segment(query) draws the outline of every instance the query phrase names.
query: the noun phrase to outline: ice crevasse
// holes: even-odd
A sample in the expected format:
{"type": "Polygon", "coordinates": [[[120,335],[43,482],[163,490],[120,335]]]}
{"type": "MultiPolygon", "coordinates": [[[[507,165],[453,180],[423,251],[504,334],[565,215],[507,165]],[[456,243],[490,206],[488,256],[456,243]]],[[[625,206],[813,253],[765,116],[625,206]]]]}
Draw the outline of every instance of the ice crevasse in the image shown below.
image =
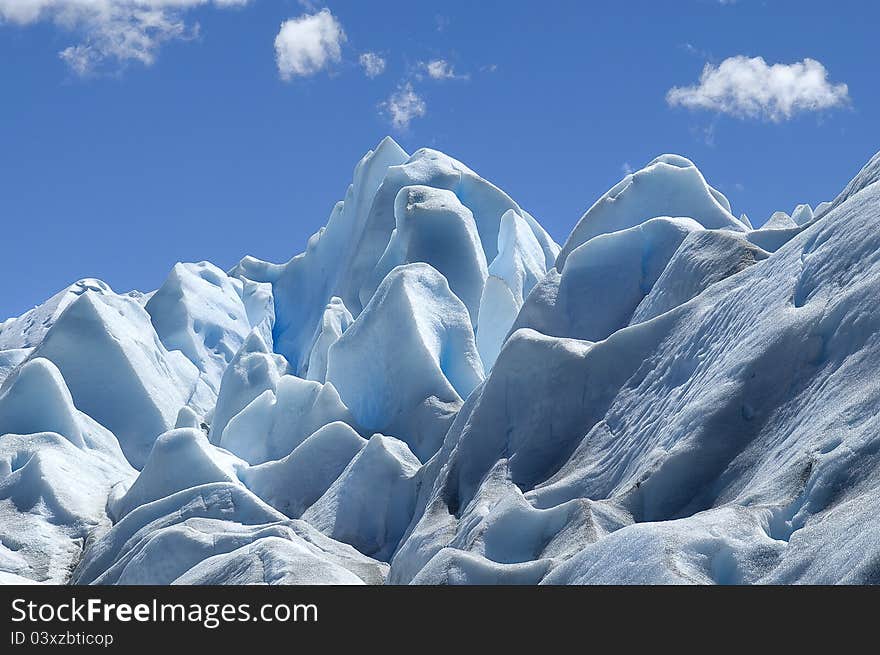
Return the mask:
{"type": "Polygon", "coordinates": [[[0,323],[0,583],[151,584],[315,584],[873,583],[878,580],[880,529],[874,511],[880,489],[880,385],[875,374],[880,360],[880,156],[873,158],[833,201],[776,212],[756,230],[686,157],[664,154],[623,179],[590,206],[561,246],[511,197],[457,160],[431,149],[407,153],[388,137],[356,165],[351,186],[303,252],[278,265],[247,256],[227,272],[208,262],[177,263],[157,291],[118,293],[102,280],[82,279],[30,311],[0,323]]]}

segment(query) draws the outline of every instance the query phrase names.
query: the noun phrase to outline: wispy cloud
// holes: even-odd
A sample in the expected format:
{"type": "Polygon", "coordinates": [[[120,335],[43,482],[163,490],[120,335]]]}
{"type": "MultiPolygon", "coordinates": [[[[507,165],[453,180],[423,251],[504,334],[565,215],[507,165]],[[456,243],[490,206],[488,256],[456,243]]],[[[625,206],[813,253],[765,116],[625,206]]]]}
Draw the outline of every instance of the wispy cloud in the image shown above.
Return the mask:
{"type": "Polygon", "coordinates": [[[423,98],[416,93],[410,81],[399,85],[386,101],[380,104],[380,110],[388,116],[392,125],[397,129],[404,130],[408,128],[411,121],[416,118],[426,116],[427,106],[423,98]]]}
{"type": "Polygon", "coordinates": [[[359,62],[363,69],[366,76],[370,78],[374,78],[380,75],[385,71],[386,65],[386,60],[381,56],[373,52],[365,52],[360,55],[359,62]]]}
{"type": "Polygon", "coordinates": [[[168,41],[192,38],[198,34],[198,23],[187,23],[186,14],[195,8],[205,6],[224,8],[247,5],[250,0],[0,0],[0,21],[22,26],[43,22],[50,22],[60,29],[75,35],[79,42],[63,49],[58,55],[78,74],[85,75],[109,66],[121,66],[133,61],[146,65],[153,64],[162,45],[168,41]]]}
{"type": "Polygon", "coordinates": [[[716,144],[716,134],[718,119],[717,121],[717,116],[712,119],[710,123],[706,125],[694,125],[690,127],[690,132],[693,137],[710,148],[714,148],[716,144]]]}
{"type": "Polygon", "coordinates": [[[715,59],[708,51],[698,47],[690,42],[686,42],[679,45],[679,48],[688,54],[711,62],[715,59]]]}
{"type": "Polygon", "coordinates": [[[694,110],[706,110],[741,118],[761,119],[776,122],[789,119],[798,113],[822,111],[847,105],[850,101],[847,84],[831,84],[826,68],[818,61],[807,58],[800,62],[770,65],[761,57],[734,56],[724,60],[719,65],[705,64],[698,84],[670,89],[666,97],[669,106],[679,106],[694,110]]]}
{"type": "Polygon", "coordinates": [[[284,21],[275,39],[276,64],[282,80],[290,80],[295,77],[305,77],[313,75],[325,69],[334,63],[341,61],[341,48],[347,37],[341,25],[328,9],[324,9],[314,14],[305,14],[297,18],[284,21]]]}

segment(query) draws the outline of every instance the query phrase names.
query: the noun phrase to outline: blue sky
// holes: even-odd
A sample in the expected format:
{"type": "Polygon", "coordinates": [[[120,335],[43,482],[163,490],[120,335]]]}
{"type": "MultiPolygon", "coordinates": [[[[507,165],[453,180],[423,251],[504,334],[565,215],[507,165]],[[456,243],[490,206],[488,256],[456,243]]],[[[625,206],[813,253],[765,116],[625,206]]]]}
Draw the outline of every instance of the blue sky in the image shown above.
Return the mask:
{"type": "Polygon", "coordinates": [[[0,0],[0,224],[6,246],[0,262],[0,319],[20,313],[82,276],[102,277],[118,291],[157,288],[175,262],[207,259],[227,269],[245,254],[282,262],[298,252],[344,194],[357,160],[388,133],[410,152],[424,145],[444,150],[507,191],[561,242],[584,211],[630,167],[637,168],[664,151],[693,158],[711,183],[727,193],[735,209],[760,224],[775,210],[831,199],[880,146],[880,96],[874,43],[880,8],[865,2],[752,1],[508,2],[341,0],[326,5],[275,0],[0,0]],[[369,52],[370,77],[360,61],[369,52]]]}

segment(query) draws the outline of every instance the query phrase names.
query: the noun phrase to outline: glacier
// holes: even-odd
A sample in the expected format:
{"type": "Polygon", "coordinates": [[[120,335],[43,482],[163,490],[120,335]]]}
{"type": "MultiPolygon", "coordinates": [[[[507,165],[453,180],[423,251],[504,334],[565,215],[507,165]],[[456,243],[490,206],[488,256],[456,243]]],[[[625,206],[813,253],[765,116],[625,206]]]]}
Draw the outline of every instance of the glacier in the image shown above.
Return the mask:
{"type": "Polygon", "coordinates": [[[664,154],[628,174],[590,206],[561,245],[509,195],[451,156],[425,147],[411,154],[387,137],[357,163],[349,188],[303,251],[282,264],[245,256],[227,272],[207,261],[176,264],[156,291],[118,293],[103,280],[81,279],[31,310],[0,323],[0,584],[870,584],[880,582],[880,527],[874,514],[880,494],[880,229],[880,153],[831,201],[775,212],[756,230],[685,156],[664,154]]]}

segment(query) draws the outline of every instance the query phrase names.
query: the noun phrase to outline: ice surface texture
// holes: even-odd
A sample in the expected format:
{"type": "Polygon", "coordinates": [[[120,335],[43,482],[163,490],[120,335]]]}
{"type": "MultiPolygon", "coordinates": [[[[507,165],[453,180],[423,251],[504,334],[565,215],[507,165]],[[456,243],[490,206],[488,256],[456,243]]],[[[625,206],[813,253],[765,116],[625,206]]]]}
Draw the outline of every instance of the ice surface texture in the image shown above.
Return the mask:
{"type": "Polygon", "coordinates": [[[0,583],[153,584],[634,584],[873,583],[880,581],[880,531],[875,514],[880,492],[880,308],[880,154],[833,201],[774,213],[758,230],[684,157],[665,154],[623,179],[588,209],[560,249],[532,216],[496,187],[450,156],[426,148],[409,155],[387,138],[357,164],[350,188],[303,252],[282,265],[247,257],[227,273],[206,262],[176,264],[158,291],[118,294],[101,280],[83,279],[25,314],[0,323],[0,583]]]}

